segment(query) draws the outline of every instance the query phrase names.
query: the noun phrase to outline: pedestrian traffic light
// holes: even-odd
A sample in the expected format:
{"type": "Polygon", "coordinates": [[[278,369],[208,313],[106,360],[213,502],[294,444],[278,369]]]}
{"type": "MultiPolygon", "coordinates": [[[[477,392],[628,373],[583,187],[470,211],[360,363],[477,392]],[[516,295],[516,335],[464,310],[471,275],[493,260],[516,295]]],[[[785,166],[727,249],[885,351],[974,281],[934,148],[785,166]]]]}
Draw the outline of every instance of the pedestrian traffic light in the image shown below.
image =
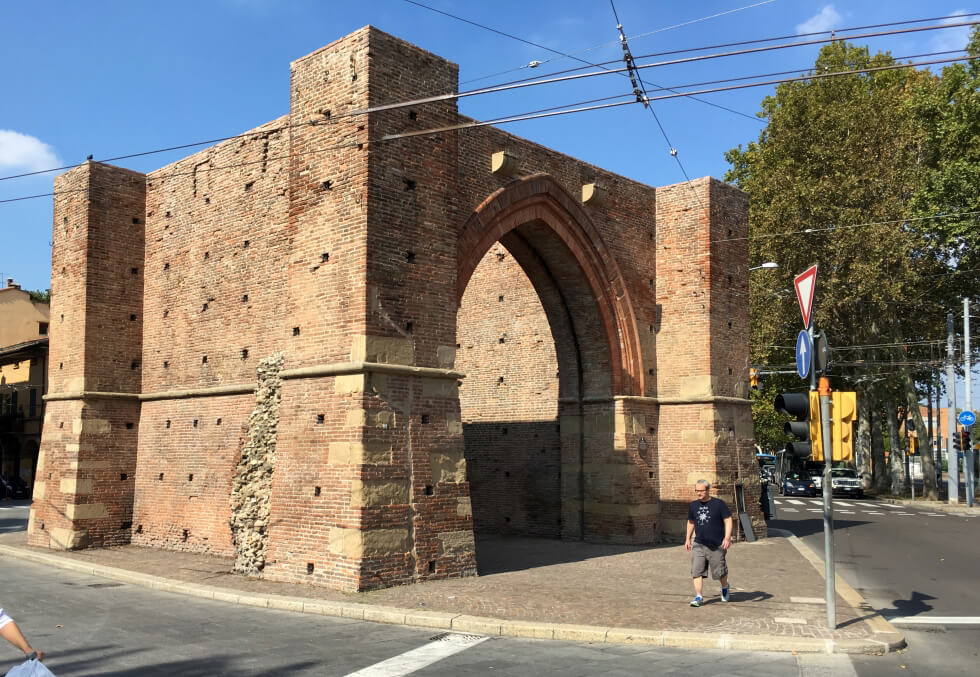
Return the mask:
{"type": "Polygon", "coordinates": [[[819,410],[819,395],[815,390],[803,393],[784,393],[777,396],[774,402],[775,411],[795,417],[795,421],[786,422],[784,428],[785,434],[795,436],[798,440],[787,443],[785,449],[787,454],[800,458],[811,457],[815,460],[823,460],[823,453],[821,429],[819,410]]]}
{"type": "Polygon", "coordinates": [[[856,392],[838,392],[834,391],[832,395],[832,437],[833,461],[854,461],[854,441],[853,430],[857,412],[856,405],[856,392]]]}
{"type": "Polygon", "coordinates": [[[759,370],[756,368],[749,368],[749,374],[750,388],[754,390],[759,390],[759,370]]]}

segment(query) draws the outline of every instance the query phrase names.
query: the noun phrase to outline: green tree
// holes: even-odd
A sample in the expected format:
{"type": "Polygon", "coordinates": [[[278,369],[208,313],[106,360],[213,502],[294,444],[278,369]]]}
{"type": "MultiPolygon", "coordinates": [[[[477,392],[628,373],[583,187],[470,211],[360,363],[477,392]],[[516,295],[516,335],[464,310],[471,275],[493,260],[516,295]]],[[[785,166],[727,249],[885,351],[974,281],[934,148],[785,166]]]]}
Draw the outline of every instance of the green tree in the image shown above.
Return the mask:
{"type": "Polygon", "coordinates": [[[51,297],[51,291],[52,290],[48,289],[43,291],[39,290],[31,290],[28,292],[30,296],[31,300],[41,303],[50,303],[51,297]]]}
{"type": "MultiPolygon", "coordinates": [[[[787,368],[792,362],[794,337],[801,327],[791,278],[815,262],[820,265],[813,317],[835,348],[834,387],[857,390],[860,396],[895,407],[904,406],[909,382],[914,392],[917,341],[935,336],[945,310],[941,304],[923,304],[924,297],[935,298],[936,280],[945,279],[953,262],[944,238],[937,237],[935,219],[911,219],[917,214],[932,216],[929,206],[916,207],[913,201],[934,171],[928,160],[932,145],[927,113],[935,111],[922,102],[936,102],[939,77],[910,68],[826,76],[896,64],[890,56],[840,41],[822,48],[809,80],[780,85],[761,105],[769,123],[756,141],[725,154],[732,167],[725,177],[748,193],[752,261],[777,260],[780,270],[751,279],[752,363],[787,368]],[[845,349],[845,346],[881,346],[871,350],[845,349]]],[[[926,467],[927,490],[935,494],[934,474],[926,467]]]]}

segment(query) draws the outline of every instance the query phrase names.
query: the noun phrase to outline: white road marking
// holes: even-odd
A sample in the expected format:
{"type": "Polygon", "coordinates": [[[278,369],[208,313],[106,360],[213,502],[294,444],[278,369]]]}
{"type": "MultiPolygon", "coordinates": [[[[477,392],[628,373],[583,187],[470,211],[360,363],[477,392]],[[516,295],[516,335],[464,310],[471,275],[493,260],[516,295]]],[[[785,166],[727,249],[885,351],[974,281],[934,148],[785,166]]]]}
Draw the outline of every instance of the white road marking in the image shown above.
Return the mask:
{"type": "Polygon", "coordinates": [[[851,510],[840,510],[842,511],[837,511],[841,514],[855,514],[855,511],[851,510]]]}
{"type": "Polygon", "coordinates": [[[796,508],[791,508],[785,507],[780,509],[781,511],[786,512],[797,512],[800,511],[796,508]]]}
{"type": "Polygon", "coordinates": [[[923,515],[928,516],[943,517],[947,515],[944,513],[922,513],[923,515]]]}
{"type": "Polygon", "coordinates": [[[826,602],[825,598],[811,597],[798,597],[790,596],[790,603],[815,604],[825,604],[826,602]]]}
{"type": "Polygon", "coordinates": [[[796,658],[800,677],[857,677],[856,672],[849,657],[844,654],[814,654],[798,654],[796,658]]]}
{"type": "Polygon", "coordinates": [[[876,504],[871,504],[880,507],[886,508],[890,509],[895,510],[901,509],[901,506],[891,504],[883,503],[880,503],[876,504]]]}
{"type": "Polygon", "coordinates": [[[980,625],[980,616],[965,616],[961,617],[951,616],[927,616],[885,617],[892,624],[904,625],[914,624],[946,625],[980,625]]]}
{"type": "Polygon", "coordinates": [[[411,674],[443,659],[467,649],[489,639],[489,637],[446,633],[438,639],[431,641],[424,645],[394,657],[348,674],[347,677],[400,677],[411,674]]]}
{"type": "Polygon", "coordinates": [[[842,501],[838,501],[837,500],[836,505],[848,507],[853,507],[853,504],[842,501]]]}
{"type": "Polygon", "coordinates": [[[885,514],[883,512],[869,511],[863,511],[862,510],[863,514],[876,515],[881,515],[885,514]]]}
{"type": "Polygon", "coordinates": [[[788,499],[788,502],[795,505],[804,505],[804,502],[796,499],[788,499]]]}
{"type": "Polygon", "coordinates": [[[819,508],[810,508],[806,510],[809,512],[815,512],[819,513],[824,511],[823,510],[819,508]]]}
{"type": "Polygon", "coordinates": [[[773,621],[777,623],[792,624],[807,624],[807,620],[802,618],[782,617],[774,617],[773,621]]]}
{"type": "Polygon", "coordinates": [[[903,515],[907,516],[908,515],[913,515],[917,513],[907,512],[896,512],[890,514],[899,515],[903,515]]]}

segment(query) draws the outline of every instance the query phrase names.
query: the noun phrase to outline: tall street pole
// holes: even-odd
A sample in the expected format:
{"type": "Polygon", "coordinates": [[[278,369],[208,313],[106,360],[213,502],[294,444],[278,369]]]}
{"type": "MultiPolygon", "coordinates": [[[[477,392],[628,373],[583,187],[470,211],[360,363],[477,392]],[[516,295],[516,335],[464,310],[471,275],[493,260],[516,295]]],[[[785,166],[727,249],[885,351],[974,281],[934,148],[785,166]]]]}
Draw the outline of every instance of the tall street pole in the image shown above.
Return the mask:
{"type": "MultiPolygon", "coordinates": [[[[964,409],[972,412],[971,377],[970,331],[970,298],[963,298],[964,316],[964,357],[965,379],[965,400],[964,409]]],[[[974,483],[974,454],[972,443],[964,450],[966,491],[966,501],[969,508],[974,505],[975,488],[974,483]]]]}
{"type": "Polygon", "coordinates": [[[958,503],[958,485],[959,481],[958,460],[954,440],[957,433],[956,420],[955,378],[954,363],[954,329],[952,313],[947,313],[947,350],[946,373],[947,401],[947,419],[948,431],[947,447],[948,469],[948,503],[953,504],[958,503]]]}
{"type": "Polygon", "coordinates": [[[818,388],[822,431],[822,444],[825,463],[822,486],[823,498],[823,512],[825,543],[825,569],[827,629],[836,630],[835,555],[833,525],[832,484],[832,472],[833,448],[831,419],[832,409],[830,382],[828,377],[820,375],[818,388]]]}

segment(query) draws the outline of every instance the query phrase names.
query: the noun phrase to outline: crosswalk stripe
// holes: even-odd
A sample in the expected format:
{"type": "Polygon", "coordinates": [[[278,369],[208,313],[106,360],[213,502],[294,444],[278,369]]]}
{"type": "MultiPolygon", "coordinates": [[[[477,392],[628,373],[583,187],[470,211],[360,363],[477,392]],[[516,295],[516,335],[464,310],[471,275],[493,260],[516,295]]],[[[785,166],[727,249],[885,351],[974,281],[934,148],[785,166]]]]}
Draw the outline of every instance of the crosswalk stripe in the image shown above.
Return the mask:
{"type": "Polygon", "coordinates": [[[842,501],[838,501],[837,500],[836,505],[848,507],[852,507],[854,505],[853,504],[842,501]]]}
{"type": "Polygon", "coordinates": [[[490,638],[486,636],[480,636],[445,633],[432,641],[415,649],[378,663],[348,674],[347,677],[400,677],[411,674],[436,662],[467,649],[490,638]]]}
{"type": "Polygon", "coordinates": [[[883,512],[869,511],[863,511],[862,510],[863,514],[876,515],[881,515],[885,514],[883,512]]]}
{"type": "Polygon", "coordinates": [[[800,511],[796,508],[786,507],[781,509],[782,512],[796,512],[800,511]]]}
{"type": "Polygon", "coordinates": [[[796,499],[788,499],[788,502],[795,505],[804,505],[804,502],[796,499]]]}

